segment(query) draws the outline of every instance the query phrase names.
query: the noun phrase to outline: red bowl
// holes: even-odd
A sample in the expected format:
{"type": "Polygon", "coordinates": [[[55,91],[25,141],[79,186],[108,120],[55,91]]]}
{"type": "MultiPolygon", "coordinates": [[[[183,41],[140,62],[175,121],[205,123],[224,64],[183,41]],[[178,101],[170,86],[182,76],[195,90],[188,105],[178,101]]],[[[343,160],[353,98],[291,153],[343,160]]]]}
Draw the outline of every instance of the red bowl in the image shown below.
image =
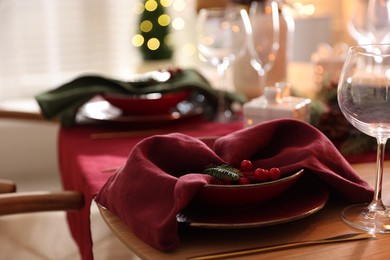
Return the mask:
{"type": "Polygon", "coordinates": [[[254,207],[262,203],[272,199],[280,195],[290,188],[293,184],[299,180],[303,174],[304,170],[301,170],[295,173],[277,180],[261,183],[242,185],[226,185],[206,184],[194,199],[195,205],[221,209],[236,210],[254,207]]]}
{"type": "Polygon", "coordinates": [[[166,93],[163,94],[159,93],[153,93],[142,95],[133,95],[111,94],[104,94],[103,97],[107,101],[114,106],[122,110],[124,114],[139,115],[153,115],[166,114],[171,112],[172,108],[175,108],[179,102],[183,101],[189,98],[191,92],[186,90],[187,91],[182,91],[166,93]]]}

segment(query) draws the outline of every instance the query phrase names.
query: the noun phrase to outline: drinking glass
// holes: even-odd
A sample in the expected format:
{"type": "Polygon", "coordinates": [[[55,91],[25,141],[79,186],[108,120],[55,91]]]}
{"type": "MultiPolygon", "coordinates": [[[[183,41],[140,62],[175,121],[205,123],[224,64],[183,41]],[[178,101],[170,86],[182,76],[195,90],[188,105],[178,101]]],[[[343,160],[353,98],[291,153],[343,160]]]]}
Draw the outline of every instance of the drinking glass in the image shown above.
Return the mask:
{"type": "Polygon", "coordinates": [[[388,43],[390,40],[390,1],[386,0],[355,0],[352,15],[348,24],[348,30],[351,35],[360,45],[365,44],[377,44],[388,43]]]}
{"type": "Polygon", "coordinates": [[[374,197],[371,203],[354,205],[347,207],[342,213],[342,217],[344,221],[353,227],[375,233],[390,233],[390,213],[388,208],[384,204],[382,200],[382,189],[383,167],[386,141],[390,136],[390,45],[363,45],[350,47],[344,64],[342,69],[338,87],[338,104],[343,114],[350,123],[361,132],[362,132],[377,139],[377,158],[376,177],[374,197]]]}
{"type": "Polygon", "coordinates": [[[267,74],[272,67],[279,49],[279,7],[277,1],[253,1],[250,6],[249,11],[249,17],[250,21],[249,23],[245,23],[248,36],[248,48],[251,59],[251,65],[258,73],[260,77],[260,88],[262,89],[265,87],[267,74]]]}
{"type": "Polygon", "coordinates": [[[226,72],[228,68],[237,57],[244,54],[246,42],[246,34],[243,16],[247,16],[247,11],[241,8],[233,6],[226,7],[206,8],[200,10],[197,22],[196,30],[197,36],[197,46],[200,53],[210,64],[217,67],[218,77],[219,81],[218,85],[219,93],[217,117],[216,120],[220,122],[224,122],[231,121],[232,117],[231,111],[227,108],[226,103],[225,96],[228,89],[228,85],[226,81],[226,72]]]}

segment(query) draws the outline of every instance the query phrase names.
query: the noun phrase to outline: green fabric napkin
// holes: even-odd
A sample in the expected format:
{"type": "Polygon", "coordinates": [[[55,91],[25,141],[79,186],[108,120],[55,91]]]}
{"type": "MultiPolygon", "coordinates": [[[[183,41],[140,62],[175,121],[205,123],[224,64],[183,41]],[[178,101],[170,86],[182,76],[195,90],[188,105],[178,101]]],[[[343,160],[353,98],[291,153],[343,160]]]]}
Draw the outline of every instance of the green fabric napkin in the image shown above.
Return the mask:
{"type": "MultiPolygon", "coordinates": [[[[41,109],[43,116],[49,120],[59,117],[62,126],[69,127],[74,125],[77,112],[80,107],[96,95],[107,93],[132,94],[163,93],[172,92],[187,89],[197,91],[205,96],[208,102],[216,109],[218,98],[218,91],[212,88],[209,82],[197,71],[193,69],[185,69],[177,73],[165,82],[158,82],[152,79],[148,80],[126,82],[118,80],[92,75],[82,76],[71,81],[52,90],[39,94],[35,97],[41,109]]],[[[234,93],[227,93],[226,98],[229,102],[236,101],[240,103],[247,102],[244,96],[234,93]]]]}

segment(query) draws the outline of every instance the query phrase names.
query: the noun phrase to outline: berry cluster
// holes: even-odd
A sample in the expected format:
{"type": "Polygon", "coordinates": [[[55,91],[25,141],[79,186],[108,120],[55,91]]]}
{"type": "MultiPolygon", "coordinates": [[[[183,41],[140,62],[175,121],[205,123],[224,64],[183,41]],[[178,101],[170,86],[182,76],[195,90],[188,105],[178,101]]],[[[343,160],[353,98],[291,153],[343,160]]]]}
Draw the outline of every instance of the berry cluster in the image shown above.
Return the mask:
{"type": "Polygon", "coordinates": [[[281,177],[281,173],[280,169],[275,167],[268,170],[267,169],[259,168],[253,169],[253,163],[249,160],[242,160],[239,170],[229,165],[224,164],[222,165],[210,165],[205,169],[203,173],[210,175],[220,180],[225,184],[237,184],[242,185],[256,183],[264,182],[272,180],[276,180],[281,177]]]}
{"type": "Polygon", "coordinates": [[[281,172],[279,168],[274,167],[268,170],[266,169],[260,168],[256,168],[253,172],[253,166],[251,161],[249,160],[243,160],[241,163],[240,167],[240,171],[242,175],[239,179],[239,184],[243,185],[244,184],[255,183],[264,182],[272,180],[276,180],[280,178],[281,176],[281,172]]]}

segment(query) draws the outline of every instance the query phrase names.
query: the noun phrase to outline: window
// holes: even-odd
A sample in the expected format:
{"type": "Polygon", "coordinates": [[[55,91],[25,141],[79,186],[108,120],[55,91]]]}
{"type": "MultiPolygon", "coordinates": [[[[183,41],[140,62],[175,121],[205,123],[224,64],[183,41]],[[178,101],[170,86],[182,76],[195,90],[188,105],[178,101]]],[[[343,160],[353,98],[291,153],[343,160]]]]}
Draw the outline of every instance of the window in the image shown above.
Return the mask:
{"type": "MultiPolygon", "coordinates": [[[[33,96],[40,92],[57,86],[83,74],[97,74],[115,77],[123,77],[136,71],[141,59],[137,49],[131,45],[131,38],[137,25],[138,15],[133,11],[136,4],[144,0],[4,0],[0,0],[0,30],[1,34],[0,49],[0,99],[29,96],[33,96]]],[[[173,16],[191,17],[182,12],[193,8],[186,2],[194,2],[181,0],[188,5],[185,10],[170,10],[173,16]]],[[[182,29],[182,32],[190,34],[191,30],[182,29]]],[[[189,37],[176,37],[184,41],[189,37]]]]}

